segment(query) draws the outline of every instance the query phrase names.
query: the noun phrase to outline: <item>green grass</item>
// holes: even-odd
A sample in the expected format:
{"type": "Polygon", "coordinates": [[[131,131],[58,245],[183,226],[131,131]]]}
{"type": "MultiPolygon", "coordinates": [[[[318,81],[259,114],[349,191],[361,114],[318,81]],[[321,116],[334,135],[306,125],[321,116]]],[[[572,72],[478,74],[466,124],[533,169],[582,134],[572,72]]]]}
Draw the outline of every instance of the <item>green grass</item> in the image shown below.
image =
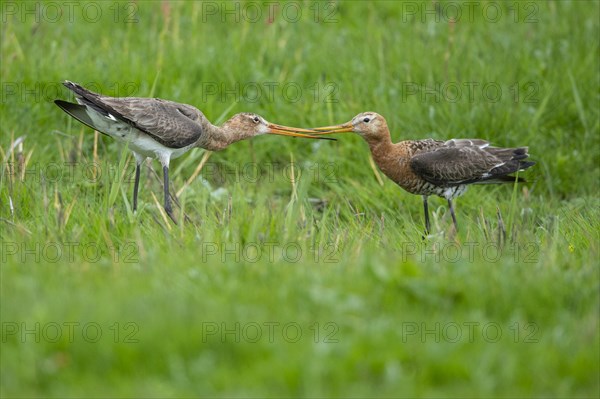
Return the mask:
{"type": "Polygon", "coordinates": [[[3,2],[1,52],[2,63],[0,221],[2,339],[0,389],[1,397],[599,397],[599,164],[599,2],[519,2],[514,12],[501,5],[502,17],[495,22],[481,16],[485,1],[477,4],[471,21],[465,3],[440,3],[441,16],[412,13],[433,9],[433,3],[365,2],[319,3],[305,2],[281,3],[269,22],[266,4],[259,22],[252,23],[251,3],[240,3],[240,22],[207,6],[225,7],[219,3],[76,3],[72,23],[46,6],[38,15],[20,13],[36,4],[3,2]],[[66,116],[51,101],[73,97],[58,83],[66,78],[111,95],[154,96],[197,105],[212,121],[220,122],[237,112],[252,111],[276,123],[306,127],[345,122],[360,111],[375,110],[386,117],[394,139],[478,137],[502,146],[528,145],[537,165],[525,173],[528,185],[473,187],[456,202],[460,232],[454,237],[444,201],[431,199],[434,236],[423,242],[422,199],[404,192],[370,166],[367,145],[357,135],[339,135],[339,142],[319,142],[262,136],[211,155],[199,176],[186,185],[205,153],[197,149],[171,163],[172,192],[185,188],[178,200],[191,222],[170,224],[161,216],[161,172],[156,161],[143,169],[138,213],[131,213],[133,160],[125,149],[102,135],[95,146],[93,131],[66,116]],[[452,6],[463,7],[463,19],[449,24],[452,6]],[[291,21],[295,5],[303,11],[299,22],[291,21]],[[138,22],[124,23],[131,10],[138,22]],[[497,210],[507,231],[503,239],[497,210]],[[96,22],[93,6],[102,12],[96,22]]]}

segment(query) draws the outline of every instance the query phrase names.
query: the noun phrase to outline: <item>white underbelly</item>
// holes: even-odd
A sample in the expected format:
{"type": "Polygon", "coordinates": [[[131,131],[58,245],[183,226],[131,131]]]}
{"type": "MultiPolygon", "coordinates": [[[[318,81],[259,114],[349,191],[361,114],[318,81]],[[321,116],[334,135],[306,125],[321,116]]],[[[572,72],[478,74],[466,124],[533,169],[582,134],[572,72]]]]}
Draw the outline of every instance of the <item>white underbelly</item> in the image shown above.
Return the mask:
{"type": "Polygon", "coordinates": [[[123,140],[128,143],[131,150],[145,157],[156,158],[160,158],[163,156],[167,156],[171,159],[178,158],[189,150],[193,145],[175,149],[166,147],[156,141],[146,134],[136,129],[132,129],[136,133],[131,134],[132,138],[123,140]]]}

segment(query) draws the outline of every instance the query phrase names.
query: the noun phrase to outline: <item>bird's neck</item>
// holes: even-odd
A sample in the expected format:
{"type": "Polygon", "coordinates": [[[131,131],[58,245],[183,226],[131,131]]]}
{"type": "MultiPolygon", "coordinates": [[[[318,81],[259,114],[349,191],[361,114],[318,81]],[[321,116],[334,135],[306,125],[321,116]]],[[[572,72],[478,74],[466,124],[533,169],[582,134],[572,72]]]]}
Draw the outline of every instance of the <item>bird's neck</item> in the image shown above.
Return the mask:
{"type": "Polygon", "coordinates": [[[223,126],[219,127],[212,125],[208,128],[209,132],[207,135],[209,143],[204,143],[204,147],[212,151],[218,151],[225,148],[231,144],[251,137],[252,136],[251,132],[247,132],[243,130],[238,130],[226,123],[223,126]]]}
{"type": "Polygon", "coordinates": [[[386,126],[383,132],[373,137],[368,136],[364,137],[370,148],[373,159],[379,168],[384,174],[395,182],[399,183],[401,172],[406,166],[406,153],[402,145],[392,143],[389,131],[386,126]]]}
{"type": "Polygon", "coordinates": [[[386,127],[380,131],[377,135],[368,135],[362,136],[368,144],[375,160],[386,157],[385,155],[389,154],[393,147],[389,130],[386,125],[386,127]]]}

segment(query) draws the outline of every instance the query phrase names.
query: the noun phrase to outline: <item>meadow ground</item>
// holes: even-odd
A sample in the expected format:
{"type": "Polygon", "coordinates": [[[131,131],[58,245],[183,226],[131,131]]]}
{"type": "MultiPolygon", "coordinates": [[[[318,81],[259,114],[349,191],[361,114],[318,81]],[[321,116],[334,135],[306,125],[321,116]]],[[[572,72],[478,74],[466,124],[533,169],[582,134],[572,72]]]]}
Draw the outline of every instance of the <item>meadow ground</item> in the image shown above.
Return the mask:
{"type": "Polygon", "coordinates": [[[1,397],[145,397],[598,397],[599,393],[599,45],[599,3],[590,1],[532,2],[170,2],[4,2],[2,6],[1,48],[0,229],[2,339],[0,389],[1,397]],[[156,96],[196,105],[214,122],[221,122],[236,112],[253,111],[276,123],[306,127],[345,122],[360,111],[375,110],[387,118],[394,139],[478,137],[502,146],[528,145],[537,165],[525,173],[528,185],[473,187],[456,202],[460,232],[454,237],[444,201],[432,198],[434,235],[423,242],[421,198],[403,192],[373,167],[366,144],[357,135],[339,135],[337,143],[263,136],[212,154],[198,149],[172,162],[172,189],[190,221],[173,225],[161,214],[161,173],[156,161],[143,167],[139,212],[131,213],[133,157],[124,148],[67,117],[52,101],[73,98],[59,82],[67,78],[109,95],[156,96]]]}

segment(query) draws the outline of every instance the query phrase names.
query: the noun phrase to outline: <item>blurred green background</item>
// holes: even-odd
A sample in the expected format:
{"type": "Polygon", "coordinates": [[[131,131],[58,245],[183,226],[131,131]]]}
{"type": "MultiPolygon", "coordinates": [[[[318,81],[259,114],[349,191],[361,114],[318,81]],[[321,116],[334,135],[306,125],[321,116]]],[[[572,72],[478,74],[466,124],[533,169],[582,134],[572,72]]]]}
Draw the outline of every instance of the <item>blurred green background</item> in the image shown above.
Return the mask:
{"type": "Polygon", "coordinates": [[[2,341],[0,391],[3,397],[457,397],[595,397],[599,396],[598,268],[599,98],[599,2],[544,2],[445,1],[268,2],[3,2],[1,30],[0,244],[2,341]],[[52,100],[73,98],[60,82],[67,79],[107,95],[158,97],[195,105],[216,124],[240,111],[255,112],[276,123],[304,127],[342,123],[364,110],[385,115],[394,141],[424,138],[483,138],[499,146],[527,145],[537,165],[525,173],[528,185],[473,187],[456,202],[460,232],[453,236],[444,201],[431,199],[434,235],[423,241],[422,199],[404,192],[374,168],[366,144],[356,135],[339,135],[337,143],[261,136],[212,155],[198,148],[171,163],[172,192],[178,194],[180,223],[176,226],[161,215],[161,171],[156,162],[143,167],[139,212],[131,213],[133,158],[122,146],[67,117],[52,100]]]}

